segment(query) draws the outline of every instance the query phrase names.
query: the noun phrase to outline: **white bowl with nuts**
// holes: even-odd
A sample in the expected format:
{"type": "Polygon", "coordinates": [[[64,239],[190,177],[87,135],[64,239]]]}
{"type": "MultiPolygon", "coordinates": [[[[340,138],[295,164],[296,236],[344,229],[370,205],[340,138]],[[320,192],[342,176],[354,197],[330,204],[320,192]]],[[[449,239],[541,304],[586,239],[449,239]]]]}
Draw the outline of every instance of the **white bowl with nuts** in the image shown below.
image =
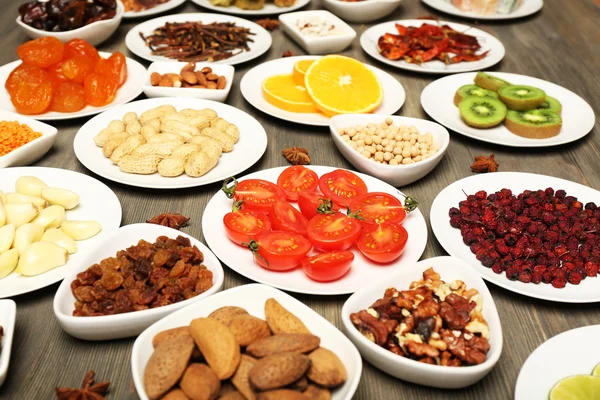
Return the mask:
{"type": "Polygon", "coordinates": [[[382,116],[370,114],[346,114],[335,116],[330,119],[330,131],[334,142],[338,149],[351,164],[360,171],[380,179],[396,187],[407,185],[422,178],[434,169],[441,160],[448,147],[450,139],[448,131],[442,126],[434,122],[415,118],[395,116],[382,116]]]}
{"type": "Polygon", "coordinates": [[[161,97],[187,97],[198,98],[221,102],[225,101],[231,89],[235,70],[233,66],[221,64],[208,63],[166,62],[153,62],[148,69],[148,78],[143,87],[143,91],[148,98],[161,97]]]}

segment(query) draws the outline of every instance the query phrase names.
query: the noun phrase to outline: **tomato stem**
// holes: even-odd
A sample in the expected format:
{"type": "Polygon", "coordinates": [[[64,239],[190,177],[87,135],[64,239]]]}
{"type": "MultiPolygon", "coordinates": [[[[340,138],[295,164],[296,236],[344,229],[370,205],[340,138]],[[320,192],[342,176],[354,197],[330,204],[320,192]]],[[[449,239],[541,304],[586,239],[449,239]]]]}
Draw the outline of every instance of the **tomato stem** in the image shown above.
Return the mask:
{"type": "Polygon", "coordinates": [[[253,254],[253,255],[261,260],[265,263],[267,269],[269,269],[269,262],[261,255],[260,255],[258,251],[260,246],[259,243],[254,240],[252,240],[248,243],[242,243],[242,245],[248,247],[248,248],[253,254]]]}
{"type": "Polygon", "coordinates": [[[231,177],[224,180],[222,186],[221,190],[224,192],[227,197],[227,198],[231,199],[234,197],[236,188],[238,183],[235,177],[231,177]],[[233,180],[233,184],[230,188],[228,183],[232,182],[233,180]]]}
{"type": "Polygon", "coordinates": [[[418,200],[411,196],[404,196],[405,200],[404,205],[404,209],[409,213],[413,211],[418,208],[418,200]]]}
{"type": "Polygon", "coordinates": [[[321,198],[317,201],[319,201],[319,206],[318,204],[317,210],[318,214],[333,214],[334,212],[332,208],[333,208],[333,204],[332,200],[324,198],[321,198]]]}
{"type": "Polygon", "coordinates": [[[232,208],[232,212],[236,212],[241,210],[244,202],[243,200],[237,200],[239,201],[234,201],[232,208]]]}
{"type": "Polygon", "coordinates": [[[347,215],[348,217],[353,218],[360,220],[364,220],[364,217],[360,216],[361,210],[355,211],[357,212],[352,212],[349,206],[346,207],[347,211],[347,215]]]}

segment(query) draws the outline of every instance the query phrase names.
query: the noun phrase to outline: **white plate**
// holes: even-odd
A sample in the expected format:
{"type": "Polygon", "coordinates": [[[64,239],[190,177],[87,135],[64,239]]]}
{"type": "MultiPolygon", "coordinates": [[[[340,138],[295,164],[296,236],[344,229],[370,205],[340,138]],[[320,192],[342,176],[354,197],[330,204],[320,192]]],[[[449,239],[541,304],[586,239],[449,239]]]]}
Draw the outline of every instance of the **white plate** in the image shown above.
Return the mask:
{"type": "Polygon", "coordinates": [[[309,4],[311,0],[296,0],[295,4],[289,7],[279,7],[277,6],[269,0],[265,3],[263,8],[259,10],[247,10],[241,9],[235,6],[226,7],[216,6],[211,4],[210,0],[192,0],[192,2],[202,7],[221,13],[228,14],[252,16],[269,15],[277,15],[293,11],[301,8],[309,4]]]}
{"type": "Polygon", "coordinates": [[[520,18],[531,15],[539,11],[543,6],[543,0],[524,0],[522,5],[513,12],[506,14],[498,14],[498,13],[487,15],[482,15],[471,12],[463,11],[455,7],[446,0],[421,0],[427,5],[437,10],[453,15],[466,18],[471,18],[481,20],[503,20],[520,18]]]}
{"type": "Polygon", "coordinates": [[[215,62],[232,65],[234,65],[242,63],[256,58],[268,51],[271,46],[272,42],[271,34],[263,28],[253,22],[240,18],[232,16],[219,14],[199,13],[191,13],[187,14],[177,14],[156,18],[142,23],[132,28],[126,36],[125,41],[127,48],[133,53],[142,58],[152,62],[157,61],[178,61],[165,57],[152,55],[150,49],[140,36],[140,32],[145,35],[149,35],[155,30],[165,25],[165,23],[184,22],[196,22],[200,21],[205,24],[216,22],[232,22],[241,27],[248,28],[253,34],[249,37],[254,41],[248,43],[249,51],[242,51],[241,53],[227,59],[215,62]]]}
{"type": "Polygon", "coordinates": [[[152,8],[145,10],[137,12],[133,11],[128,11],[123,14],[123,19],[130,19],[141,18],[159,14],[175,8],[181,5],[187,1],[185,0],[169,0],[168,2],[164,3],[152,8]]]}
{"type": "Polygon", "coordinates": [[[209,296],[219,291],[223,286],[224,274],[221,264],[214,254],[198,240],[191,236],[177,230],[156,224],[141,223],[124,226],[91,251],[71,269],[70,273],[64,279],[56,293],[53,304],[54,312],[63,330],[74,337],[85,340],[108,340],[128,337],[137,335],[152,324],[175,311],[209,296]],[[108,257],[114,257],[118,251],[123,250],[138,243],[143,239],[153,244],[159,236],[166,236],[173,239],[180,235],[188,238],[193,246],[197,246],[204,255],[204,264],[213,274],[213,286],[205,292],[187,300],[161,307],[145,310],[113,315],[88,317],[73,316],[75,298],[71,289],[71,282],[76,279],[77,274],[108,257]]]}
{"type": "Polygon", "coordinates": [[[12,300],[7,299],[3,300],[0,300],[0,326],[2,326],[5,334],[0,342],[0,387],[6,378],[10,359],[12,342],[13,338],[16,316],[16,303],[12,300]]]}
{"type": "Polygon", "coordinates": [[[397,68],[411,71],[434,74],[449,74],[462,72],[483,70],[501,61],[505,54],[505,49],[502,43],[495,37],[488,33],[476,28],[466,25],[444,21],[422,20],[400,20],[382,23],[374,26],[366,30],[360,37],[360,44],[364,51],[372,57],[379,61],[397,68]],[[420,26],[424,23],[436,25],[448,25],[455,30],[476,36],[482,48],[476,53],[479,54],[489,50],[489,53],[482,60],[470,62],[463,62],[447,65],[444,62],[437,60],[426,62],[421,65],[409,63],[402,60],[395,61],[387,59],[379,53],[378,44],[378,38],[387,33],[398,34],[394,24],[401,24],[407,26],[420,26]]]}
{"type": "Polygon", "coordinates": [[[456,91],[463,85],[472,84],[476,73],[469,73],[447,76],[430,83],[421,93],[421,104],[426,113],[439,123],[456,132],[468,137],[491,143],[515,147],[543,147],[560,145],[580,139],[591,131],[595,123],[595,115],[590,105],[583,99],[569,90],[553,83],[536,78],[511,73],[493,72],[491,74],[514,84],[527,85],[537,87],[545,91],[547,95],[554,97],[561,102],[563,108],[561,114],[563,121],[563,125],[559,134],[553,137],[545,139],[531,139],[522,137],[512,133],[502,124],[493,128],[485,129],[479,129],[468,126],[461,118],[459,110],[454,104],[453,99],[456,91]]]}
{"type": "Polygon", "coordinates": [[[501,324],[495,304],[489,290],[480,276],[463,261],[456,258],[444,256],[428,259],[410,265],[406,265],[400,270],[374,282],[356,292],[345,303],[342,309],[341,316],[345,333],[357,347],[365,359],[381,370],[400,379],[427,386],[456,389],[472,385],[487,375],[498,361],[502,351],[503,339],[501,324]],[[393,287],[400,291],[408,290],[411,283],[422,279],[423,272],[431,267],[441,275],[441,279],[448,283],[458,280],[465,282],[468,289],[474,288],[479,292],[483,300],[483,314],[490,330],[490,350],[485,361],[479,365],[454,368],[443,366],[425,364],[399,356],[383,348],[368,340],[350,321],[350,314],[369,308],[374,302],[382,298],[387,288],[393,287]]]}
{"type": "Polygon", "coordinates": [[[463,259],[469,264],[488,281],[505,289],[530,297],[552,301],[570,303],[585,303],[600,302],[600,280],[596,278],[587,278],[578,285],[567,284],[564,288],[558,289],[549,284],[535,284],[509,280],[505,274],[495,274],[491,268],[484,267],[470,250],[463,242],[460,230],[450,226],[448,212],[451,207],[458,207],[459,202],[466,199],[465,193],[474,194],[480,190],[486,191],[488,195],[504,188],[512,190],[513,194],[517,195],[525,190],[543,190],[551,186],[554,190],[564,189],[570,195],[577,197],[582,203],[593,202],[600,203],[600,194],[597,190],[572,182],[558,178],[535,174],[514,172],[497,172],[494,173],[474,175],[457,181],[444,188],[433,201],[430,213],[430,222],[435,236],[444,249],[452,256],[463,259]]]}
{"type": "Polygon", "coordinates": [[[570,330],[562,333],[551,338],[539,346],[527,359],[521,369],[517,379],[514,400],[548,400],[550,391],[554,385],[564,378],[575,375],[590,375],[595,366],[600,363],[600,343],[597,339],[600,335],[600,325],[593,325],[570,330]]]}
{"type": "Polygon", "coordinates": [[[29,165],[42,157],[52,146],[56,142],[57,129],[51,126],[28,117],[7,111],[0,110],[0,121],[17,121],[18,123],[27,125],[34,131],[43,135],[3,156],[0,156],[0,168],[29,165]]]}
{"type": "MultiPolygon", "coordinates": [[[[53,120],[62,120],[73,119],[93,115],[115,106],[129,102],[139,96],[142,92],[142,88],[147,73],[145,68],[138,62],[130,58],[126,58],[127,66],[127,79],[123,85],[118,89],[114,101],[107,105],[102,107],[95,107],[87,104],[82,110],[71,113],[65,113],[50,111],[41,114],[27,116],[31,118],[46,121],[53,120]]],[[[0,89],[0,109],[18,113],[11,102],[10,96],[3,85],[0,89]]],[[[22,62],[19,60],[3,65],[0,69],[0,81],[4,83],[10,74],[22,62]]],[[[111,53],[99,52],[102,57],[106,58],[110,57],[111,53]]]]}
{"type": "Polygon", "coordinates": [[[259,318],[265,319],[264,304],[270,298],[274,298],[284,307],[299,318],[313,334],[319,336],[321,340],[321,346],[334,352],[341,360],[347,370],[348,378],[346,383],[332,391],[332,400],[350,400],[355,392],[359,383],[362,370],[362,361],[359,353],[352,343],[332,324],[310,308],[289,295],[271,287],[257,284],[247,284],[224,291],[178,311],[154,324],[144,331],[136,340],[133,346],[131,359],[133,380],[138,394],[142,400],[148,400],[143,383],[143,376],[146,365],[153,351],[152,338],[158,333],[164,330],[181,326],[188,325],[194,319],[207,316],[213,311],[224,306],[236,306],[244,308],[252,315],[259,318]]]}
{"type": "Polygon", "coordinates": [[[155,98],[133,102],[114,108],[91,119],[83,125],[76,135],[73,144],[75,155],[84,166],[93,172],[107,179],[132,186],[156,189],[166,189],[196,187],[223,180],[239,173],[250,167],[260,159],[266,150],[267,142],[266,133],[261,124],[248,114],[234,107],[225,104],[207,100],[187,98],[155,98]],[[216,111],[221,117],[238,126],[240,133],[240,139],[235,145],[232,152],[222,154],[216,166],[205,175],[195,178],[184,174],[177,177],[162,177],[157,173],[150,175],[143,175],[124,173],[107,158],[103,156],[101,148],[95,145],[93,139],[101,129],[107,126],[110,121],[121,118],[128,112],[133,111],[139,115],[143,112],[163,104],[169,104],[180,110],[187,108],[199,109],[210,108],[216,111]]]}
{"type": "Polygon", "coordinates": [[[101,232],[89,239],[81,241],[77,241],[78,251],[70,255],[66,264],[38,276],[26,277],[13,273],[0,281],[0,298],[10,297],[31,292],[55,283],[63,279],[73,267],[86,257],[86,253],[113,234],[120,226],[122,214],[121,204],[113,191],[100,181],[80,173],[68,170],[43,167],[20,167],[0,170],[0,189],[5,192],[14,191],[16,180],[21,176],[34,176],[40,179],[50,186],[72,190],[80,195],[80,204],[72,210],[67,210],[66,220],[95,220],[103,226],[101,232]]]}
{"type": "MultiPolygon", "coordinates": [[[[292,292],[319,295],[335,295],[352,293],[365,286],[365,282],[370,282],[377,278],[391,273],[407,264],[417,261],[423,253],[427,240],[427,229],[425,221],[421,213],[418,209],[408,215],[403,225],[408,232],[409,237],[404,252],[400,258],[389,265],[375,264],[364,257],[356,247],[352,248],[355,258],[350,271],[340,279],[332,282],[319,282],[312,280],[299,268],[290,271],[280,272],[270,271],[255,264],[251,252],[247,249],[232,242],[226,235],[222,219],[225,214],[231,211],[232,200],[228,199],[223,192],[219,191],[214,195],[205,208],[202,221],[205,240],[208,245],[221,261],[238,273],[254,281],[292,292]]],[[[357,173],[365,182],[370,192],[376,191],[388,193],[402,198],[400,191],[384,182],[361,173],[357,173]]],[[[276,182],[278,176],[287,167],[276,167],[236,178],[240,181],[247,179],[263,179],[272,182],[276,182]]],[[[320,176],[338,168],[311,165],[307,166],[320,176]]]]}
{"type": "MultiPolygon", "coordinates": [[[[297,56],[272,60],[259,65],[253,68],[244,75],[240,83],[240,89],[245,100],[260,111],[277,118],[296,123],[315,126],[328,126],[330,118],[320,113],[296,113],[280,109],[266,101],[262,93],[262,84],[265,79],[271,76],[281,74],[291,74],[295,63],[304,59],[318,59],[318,56],[297,56]]],[[[401,83],[395,78],[386,72],[375,67],[367,65],[375,74],[379,80],[384,90],[384,98],[381,104],[373,113],[387,116],[393,114],[401,108],[405,100],[405,92],[401,83]]]]}

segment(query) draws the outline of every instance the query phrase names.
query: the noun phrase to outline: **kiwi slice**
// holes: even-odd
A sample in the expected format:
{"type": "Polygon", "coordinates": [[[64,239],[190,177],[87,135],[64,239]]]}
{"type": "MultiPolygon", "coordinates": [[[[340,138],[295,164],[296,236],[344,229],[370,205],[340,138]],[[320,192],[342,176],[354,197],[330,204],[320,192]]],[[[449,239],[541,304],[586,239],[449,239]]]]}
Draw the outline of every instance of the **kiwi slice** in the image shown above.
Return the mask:
{"type": "Polygon", "coordinates": [[[552,111],[560,115],[562,110],[562,104],[556,99],[552,97],[548,96],[546,96],[545,100],[542,104],[537,107],[537,109],[547,110],[552,111]]]}
{"type": "Polygon", "coordinates": [[[512,85],[503,87],[498,90],[499,98],[509,109],[519,111],[525,111],[535,109],[545,101],[546,95],[544,91],[538,88],[522,85],[512,85]]]}
{"type": "Polygon", "coordinates": [[[467,125],[477,128],[489,128],[498,125],[505,119],[507,110],[506,106],[498,99],[491,97],[465,97],[458,105],[461,116],[467,125]]]}
{"type": "Polygon", "coordinates": [[[502,87],[512,85],[509,82],[497,77],[481,71],[479,71],[474,79],[474,83],[480,87],[491,91],[496,92],[502,87]]]}
{"type": "Polygon", "coordinates": [[[535,139],[542,139],[551,137],[556,135],[560,132],[562,124],[562,117],[553,111],[536,109],[523,112],[510,110],[507,114],[505,124],[510,131],[515,134],[523,137],[535,139]]]}
{"type": "Polygon", "coordinates": [[[485,89],[473,84],[468,84],[470,85],[465,85],[460,87],[455,94],[454,99],[454,103],[457,107],[460,101],[466,97],[474,96],[475,97],[487,97],[498,98],[498,94],[492,91],[485,89]]]}

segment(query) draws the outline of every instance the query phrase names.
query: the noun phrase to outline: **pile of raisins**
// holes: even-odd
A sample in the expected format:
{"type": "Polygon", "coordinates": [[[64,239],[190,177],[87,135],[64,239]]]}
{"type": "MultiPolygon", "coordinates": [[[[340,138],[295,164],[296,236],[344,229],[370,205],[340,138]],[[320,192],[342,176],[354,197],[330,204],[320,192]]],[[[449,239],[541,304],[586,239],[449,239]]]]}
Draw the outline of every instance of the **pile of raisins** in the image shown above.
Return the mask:
{"type": "Polygon", "coordinates": [[[520,281],[524,283],[545,283],[561,289],[568,283],[576,285],[587,277],[595,277],[598,273],[600,262],[600,209],[592,202],[583,205],[576,197],[568,196],[565,191],[549,189],[533,191],[527,190],[515,197],[509,189],[504,189],[488,196],[485,191],[480,191],[459,203],[459,208],[454,207],[449,210],[450,225],[460,229],[463,240],[484,266],[490,268],[497,274],[505,273],[508,279],[520,281]]]}

